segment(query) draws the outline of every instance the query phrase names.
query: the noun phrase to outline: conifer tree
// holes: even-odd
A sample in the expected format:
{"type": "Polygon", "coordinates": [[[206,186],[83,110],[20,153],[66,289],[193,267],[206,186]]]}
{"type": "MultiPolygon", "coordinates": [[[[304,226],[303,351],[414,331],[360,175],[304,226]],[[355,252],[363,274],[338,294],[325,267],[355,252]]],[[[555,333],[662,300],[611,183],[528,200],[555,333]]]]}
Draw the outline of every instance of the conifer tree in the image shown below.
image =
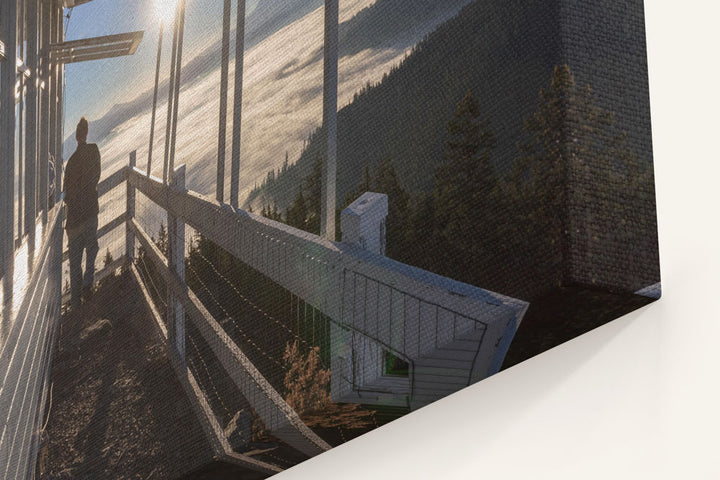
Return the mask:
{"type": "Polygon", "coordinates": [[[479,102],[469,91],[459,103],[453,116],[447,125],[448,139],[446,143],[444,163],[436,169],[434,199],[438,240],[441,244],[446,245],[448,268],[463,276],[457,269],[477,268],[468,264],[468,260],[479,261],[483,256],[481,250],[487,242],[487,235],[493,227],[492,214],[494,210],[493,191],[497,183],[497,178],[491,163],[491,153],[495,146],[495,137],[490,128],[489,120],[482,116],[479,102]]]}
{"type": "Polygon", "coordinates": [[[308,211],[307,224],[307,231],[312,233],[319,234],[320,230],[321,205],[322,197],[322,160],[320,156],[317,156],[311,174],[305,178],[305,182],[306,202],[308,211]]]}
{"type": "Polygon", "coordinates": [[[308,212],[304,196],[301,189],[299,189],[294,201],[292,205],[286,210],[286,220],[288,225],[299,229],[306,230],[307,226],[307,220],[308,212]]]}
{"type": "Polygon", "coordinates": [[[356,189],[350,190],[345,194],[345,196],[342,208],[344,209],[352,203],[364,193],[367,192],[373,191],[372,182],[371,178],[369,165],[365,165],[363,172],[362,180],[356,189]]]}
{"type": "MultiPolygon", "coordinates": [[[[627,198],[626,192],[643,182],[644,171],[637,158],[625,144],[625,134],[618,134],[614,128],[614,114],[596,104],[590,86],[578,86],[567,64],[555,67],[550,86],[540,91],[537,110],[524,124],[530,139],[520,144],[520,156],[512,171],[510,188],[514,193],[511,201],[517,216],[514,244],[541,275],[553,277],[552,282],[558,286],[571,280],[572,270],[571,252],[578,253],[579,243],[603,233],[596,230],[603,221],[614,219],[619,221],[624,207],[621,198],[627,198]]],[[[605,226],[612,228],[613,220],[605,226]]]]}

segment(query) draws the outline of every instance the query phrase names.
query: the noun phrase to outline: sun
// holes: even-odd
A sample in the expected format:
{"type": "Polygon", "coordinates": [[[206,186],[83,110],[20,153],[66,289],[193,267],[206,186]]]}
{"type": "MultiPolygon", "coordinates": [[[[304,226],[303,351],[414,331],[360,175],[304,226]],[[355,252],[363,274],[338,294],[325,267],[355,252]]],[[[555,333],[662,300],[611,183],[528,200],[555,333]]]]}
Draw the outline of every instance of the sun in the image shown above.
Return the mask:
{"type": "Polygon", "coordinates": [[[171,23],[173,21],[176,4],[176,0],[154,0],[155,16],[160,20],[167,24],[171,23]]]}

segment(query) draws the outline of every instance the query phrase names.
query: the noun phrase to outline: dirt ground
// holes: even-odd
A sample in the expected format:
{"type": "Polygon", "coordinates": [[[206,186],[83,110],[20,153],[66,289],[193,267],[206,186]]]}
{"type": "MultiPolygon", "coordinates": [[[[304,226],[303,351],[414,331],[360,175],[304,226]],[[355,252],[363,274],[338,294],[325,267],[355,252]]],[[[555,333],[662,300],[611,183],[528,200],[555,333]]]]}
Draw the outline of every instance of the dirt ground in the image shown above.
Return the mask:
{"type": "Polygon", "coordinates": [[[212,454],[199,423],[195,418],[151,325],[151,317],[134,282],[127,275],[112,280],[86,305],[76,312],[67,314],[63,318],[52,369],[52,399],[38,464],[38,477],[44,479],[153,479],[176,478],[210,461],[212,454]]]}
{"type": "MultiPolygon", "coordinates": [[[[216,461],[167,358],[139,289],[128,275],[110,279],[82,309],[63,316],[52,368],[52,396],[38,464],[37,479],[97,479],[244,478],[242,469],[216,461]]],[[[331,445],[339,445],[407,413],[407,409],[368,409],[353,405],[332,405],[333,411],[323,411],[306,419],[313,429],[331,445]]],[[[307,458],[271,436],[267,441],[275,445],[269,452],[258,454],[256,458],[288,468],[307,458]]],[[[227,401],[238,398],[228,392],[227,401]]]]}

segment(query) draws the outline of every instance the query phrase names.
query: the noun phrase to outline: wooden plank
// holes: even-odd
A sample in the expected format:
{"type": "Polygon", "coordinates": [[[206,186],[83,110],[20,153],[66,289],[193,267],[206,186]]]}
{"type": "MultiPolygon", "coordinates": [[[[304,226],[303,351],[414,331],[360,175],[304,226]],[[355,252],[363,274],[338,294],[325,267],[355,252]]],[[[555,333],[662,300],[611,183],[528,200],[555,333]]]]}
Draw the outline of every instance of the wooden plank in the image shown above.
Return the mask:
{"type": "MultiPolygon", "coordinates": [[[[56,235],[61,234],[60,226],[63,218],[61,206],[58,203],[51,212],[50,217],[51,219],[48,225],[48,231],[52,233],[48,235],[39,250],[37,257],[36,264],[41,268],[35,268],[28,283],[28,292],[21,302],[17,312],[28,312],[33,298],[31,293],[41,279],[53,242],[58,241],[56,235]]],[[[10,346],[14,346],[19,333],[14,330],[14,326],[17,322],[13,321],[10,335],[5,339],[5,343],[0,347],[0,372],[7,372],[7,365],[2,364],[6,354],[5,350],[10,346]]],[[[3,383],[0,383],[0,395],[2,392],[3,383]]]]}
{"type": "Polygon", "coordinates": [[[97,231],[97,238],[99,239],[105,236],[125,224],[127,218],[126,213],[122,213],[99,229],[97,231]]]}
{"type": "Polygon", "coordinates": [[[57,53],[73,49],[77,49],[100,45],[105,45],[109,46],[114,44],[140,41],[144,35],[144,31],[135,31],[117,34],[95,37],[57,43],[50,45],[50,51],[57,54],[57,53]]]}
{"type": "Polygon", "coordinates": [[[52,60],[62,62],[66,60],[87,55],[94,55],[106,53],[112,51],[121,50],[125,53],[127,53],[133,44],[132,38],[127,40],[122,42],[118,42],[111,45],[102,45],[90,46],[79,48],[74,48],[63,50],[59,50],[51,51],[51,56],[52,60]]]}
{"type": "Polygon", "coordinates": [[[98,198],[101,197],[113,189],[119,186],[123,182],[127,179],[127,168],[122,168],[107,177],[99,183],[97,188],[98,194],[98,198]]]}
{"type": "Polygon", "coordinates": [[[25,461],[16,463],[15,478],[26,478],[26,473],[34,469],[37,451],[34,443],[39,439],[32,433],[38,429],[42,418],[38,414],[42,406],[39,402],[42,397],[44,373],[49,370],[50,364],[46,360],[51,355],[52,349],[48,343],[54,324],[52,317],[54,316],[51,298],[54,298],[52,280],[48,280],[48,293],[43,295],[42,313],[38,315],[38,323],[42,323],[40,333],[36,338],[37,342],[32,357],[29,375],[22,380],[26,387],[23,396],[23,403],[19,417],[24,419],[24,424],[17,431],[16,438],[23,439],[17,456],[25,461]]]}

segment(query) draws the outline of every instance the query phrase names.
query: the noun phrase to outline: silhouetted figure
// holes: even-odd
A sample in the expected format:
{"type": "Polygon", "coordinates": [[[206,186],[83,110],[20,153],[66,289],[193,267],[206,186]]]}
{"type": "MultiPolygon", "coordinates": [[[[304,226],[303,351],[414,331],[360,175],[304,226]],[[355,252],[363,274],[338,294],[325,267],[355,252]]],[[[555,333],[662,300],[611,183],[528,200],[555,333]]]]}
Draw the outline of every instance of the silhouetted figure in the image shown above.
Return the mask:
{"type": "Polygon", "coordinates": [[[70,270],[71,302],[72,309],[79,307],[83,297],[87,300],[92,293],[94,278],[94,267],[98,249],[97,233],[99,206],[97,188],[101,171],[100,153],[97,144],[86,144],[88,132],[88,120],[83,116],[77,125],[76,132],[77,148],[68,161],[64,177],[65,201],[67,208],[66,230],[68,242],[70,270]],[[84,275],[82,269],[82,261],[83,251],[86,255],[84,275]]]}

